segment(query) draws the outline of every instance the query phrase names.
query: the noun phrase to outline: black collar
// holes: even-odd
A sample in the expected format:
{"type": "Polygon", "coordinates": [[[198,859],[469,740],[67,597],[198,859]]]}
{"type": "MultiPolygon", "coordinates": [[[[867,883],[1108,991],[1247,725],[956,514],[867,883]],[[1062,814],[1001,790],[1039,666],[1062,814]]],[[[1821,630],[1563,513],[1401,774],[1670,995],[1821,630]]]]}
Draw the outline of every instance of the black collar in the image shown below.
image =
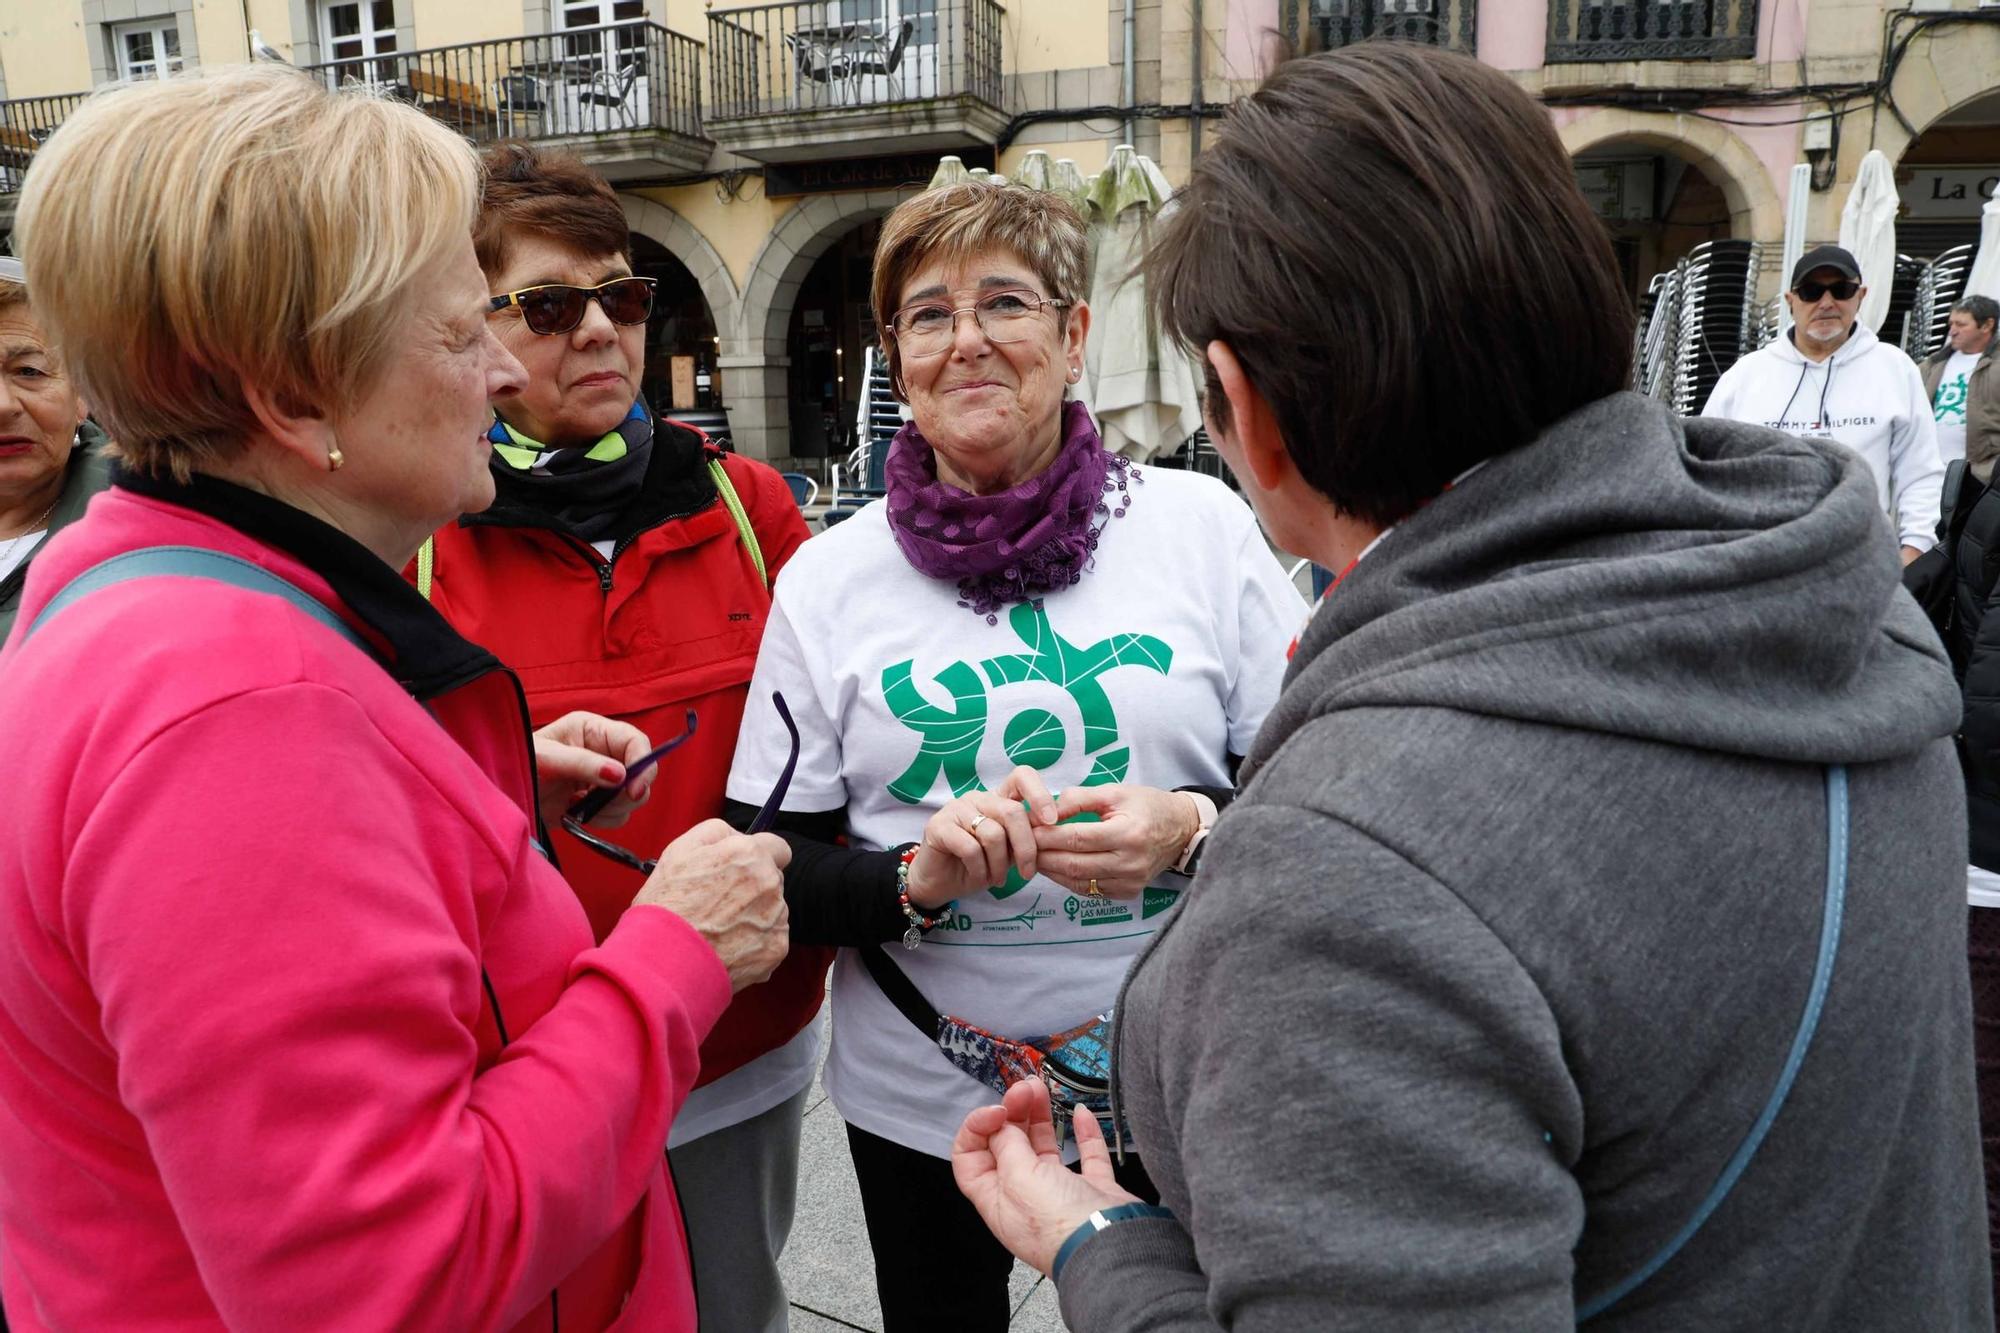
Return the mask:
{"type": "MultiPolygon", "coordinates": [[[[718,501],[718,493],[707,467],[708,453],[703,435],[693,429],[655,415],[650,461],[638,490],[620,512],[613,529],[619,542],[660,524],[701,511],[718,501]]],[[[518,472],[496,458],[490,463],[496,486],[496,502],[485,511],[460,517],[461,527],[482,525],[542,528],[566,532],[568,526],[535,503],[535,493],[521,484],[518,472]]]]}
{"type": "Polygon", "coordinates": [[[188,484],[142,475],[114,463],[110,481],[119,488],[211,517],[250,537],[290,554],[325,580],[350,610],[388,641],[392,654],[391,671],[418,700],[436,697],[502,665],[490,653],[460,636],[429,602],[374,553],[337,528],[269,496],[211,476],[196,474],[188,484]]]}

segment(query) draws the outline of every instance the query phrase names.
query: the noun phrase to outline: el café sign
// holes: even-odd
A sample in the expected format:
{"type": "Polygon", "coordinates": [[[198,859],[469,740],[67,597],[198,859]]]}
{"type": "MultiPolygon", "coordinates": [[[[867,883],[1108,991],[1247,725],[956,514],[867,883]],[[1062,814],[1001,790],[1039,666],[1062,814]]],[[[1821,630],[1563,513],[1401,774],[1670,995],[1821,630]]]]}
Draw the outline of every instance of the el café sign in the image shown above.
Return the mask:
{"type": "Polygon", "coordinates": [[[1898,189],[1904,205],[1904,216],[1914,219],[1976,219],[2000,182],[2000,169],[1992,166],[1940,168],[1919,167],[1910,169],[1908,180],[1898,189]]]}

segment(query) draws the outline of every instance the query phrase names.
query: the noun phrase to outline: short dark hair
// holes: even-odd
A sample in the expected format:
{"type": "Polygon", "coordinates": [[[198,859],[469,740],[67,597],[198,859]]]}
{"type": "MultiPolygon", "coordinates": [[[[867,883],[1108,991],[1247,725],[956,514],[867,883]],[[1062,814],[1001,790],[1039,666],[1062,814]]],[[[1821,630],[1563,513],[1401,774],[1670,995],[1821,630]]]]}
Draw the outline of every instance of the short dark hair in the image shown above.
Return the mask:
{"type": "Polygon", "coordinates": [[[1964,298],[1952,307],[1952,313],[1964,312],[1973,319],[1975,327],[2000,321],[2000,302],[1991,297],[1980,295],[1972,295],[1964,298]]]}
{"type": "Polygon", "coordinates": [[[500,142],[484,153],[482,191],[474,226],[475,254],[483,272],[491,276],[506,265],[508,242],[523,235],[541,236],[588,258],[615,255],[630,260],[630,230],[618,196],[602,177],[567,152],[539,150],[528,143],[513,140],[500,142]]]}
{"type": "MultiPolygon", "coordinates": [[[[1275,413],[1287,449],[1302,475],[1346,514],[1385,524],[1405,517],[1467,467],[1530,441],[1559,418],[1629,384],[1635,317],[1605,229],[1584,198],[1547,112],[1504,75],[1464,56],[1410,43],[1380,42],[1287,61],[1231,111],[1214,145],[1198,159],[1147,265],[1160,326],[1198,356],[1212,339],[1228,342],[1275,413]]],[[[1210,370],[1211,413],[1221,426],[1228,418],[1210,370]]]]}

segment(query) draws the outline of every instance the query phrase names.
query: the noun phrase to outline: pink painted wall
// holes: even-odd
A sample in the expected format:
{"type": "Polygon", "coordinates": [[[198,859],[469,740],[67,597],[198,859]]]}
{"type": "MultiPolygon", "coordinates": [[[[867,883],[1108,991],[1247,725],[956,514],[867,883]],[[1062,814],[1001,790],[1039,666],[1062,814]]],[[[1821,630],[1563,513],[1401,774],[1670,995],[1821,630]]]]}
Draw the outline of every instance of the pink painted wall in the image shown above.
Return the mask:
{"type": "MultiPolygon", "coordinates": [[[[1223,73],[1229,78],[1250,79],[1261,78],[1264,73],[1264,53],[1267,34],[1277,33],[1280,26],[1280,0],[1234,0],[1229,6],[1224,51],[1227,68],[1223,73]]],[[[1307,0],[1297,0],[1303,6],[1307,0]]]]}
{"type": "MultiPolygon", "coordinates": [[[[1547,0],[1502,0],[1479,5],[1476,17],[1477,54],[1481,61],[1502,70],[1517,71],[1538,69],[1544,64],[1544,50],[1549,19],[1547,0]]],[[[1571,0],[1572,9],[1580,0],[1571,0]]]]}

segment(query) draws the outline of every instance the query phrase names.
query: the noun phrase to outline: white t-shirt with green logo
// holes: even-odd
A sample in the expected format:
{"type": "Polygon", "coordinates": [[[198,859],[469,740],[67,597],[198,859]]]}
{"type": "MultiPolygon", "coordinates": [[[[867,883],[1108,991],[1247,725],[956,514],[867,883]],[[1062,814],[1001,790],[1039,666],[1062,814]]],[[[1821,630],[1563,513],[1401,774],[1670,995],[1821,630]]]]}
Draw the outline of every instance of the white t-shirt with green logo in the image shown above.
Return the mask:
{"type": "MultiPolygon", "coordinates": [[[[1286,649],[1306,610],[1243,502],[1218,481],[1198,475],[1143,467],[1126,516],[1107,521],[1092,565],[1077,585],[1001,612],[995,625],[958,604],[957,585],[917,574],[895,546],[881,501],[803,545],[779,577],[727,791],[732,799],[759,805],[775,783],[790,746],[768,696],[782,691],[801,732],[801,755],[785,806],[799,812],[846,807],[852,844],[879,849],[917,840],[928,818],[955,795],[992,786],[1020,762],[1039,768],[1051,790],[1116,781],[1157,787],[1230,784],[1225,755],[1245,753],[1280,689],[1286,649]]],[[[1134,902],[1080,898],[1043,877],[971,896],[913,952],[890,943],[892,957],[936,1009],[1005,1036],[1038,1036],[1079,1026],[1112,1005],[1127,968],[1188,883],[1170,872],[1134,902]]],[[[882,995],[851,950],[843,950],[832,974],[833,1032],[823,1080],[839,1112],[862,1130],[943,1158],[964,1115],[996,1095],[957,1068],[882,995]]]]}
{"type": "Polygon", "coordinates": [[[1969,399],[1968,377],[1980,358],[1980,354],[1956,352],[1946,362],[1933,402],[1934,415],[1940,456],[1945,464],[1966,457],[1967,410],[1969,399]]]}

